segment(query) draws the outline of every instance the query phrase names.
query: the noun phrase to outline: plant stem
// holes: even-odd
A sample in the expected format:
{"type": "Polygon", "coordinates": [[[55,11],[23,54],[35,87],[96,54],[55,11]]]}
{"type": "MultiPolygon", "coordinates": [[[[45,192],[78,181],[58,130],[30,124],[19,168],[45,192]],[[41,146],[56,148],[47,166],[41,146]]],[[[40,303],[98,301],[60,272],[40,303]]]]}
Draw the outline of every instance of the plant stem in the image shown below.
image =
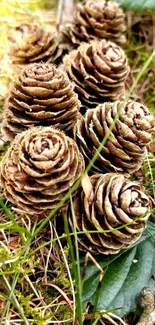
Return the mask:
{"type": "Polygon", "coordinates": [[[71,210],[73,222],[74,235],[75,243],[76,261],[76,274],[77,274],[76,278],[76,282],[77,298],[77,304],[76,308],[77,312],[77,316],[76,318],[78,319],[79,325],[82,325],[83,323],[83,312],[82,295],[82,283],[80,267],[79,249],[78,248],[78,238],[76,229],[76,219],[75,217],[73,203],[72,198],[70,195],[71,209],[71,210]]]}

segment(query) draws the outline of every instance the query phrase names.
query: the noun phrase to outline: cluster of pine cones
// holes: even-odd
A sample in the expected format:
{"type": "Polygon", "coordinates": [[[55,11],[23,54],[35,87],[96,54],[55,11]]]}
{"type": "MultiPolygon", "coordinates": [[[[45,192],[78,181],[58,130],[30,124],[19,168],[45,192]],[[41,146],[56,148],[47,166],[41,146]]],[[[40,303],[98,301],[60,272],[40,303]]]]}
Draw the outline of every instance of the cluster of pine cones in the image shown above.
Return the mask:
{"type": "Polygon", "coordinates": [[[114,2],[102,0],[88,0],[77,5],[73,22],[64,24],[59,31],[54,30],[48,31],[42,26],[25,24],[17,27],[9,37],[10,48],[9,53],[13,65],[17,73],[15,80],[10,87],[5,103],[2,131],[6,138],[12,141],[11,145],[1,163],[0,180],[4,195],[13,205],[18,214],[41,217],[46,217],[49,212],[59,207],[59,213],[65,208],[71,227],[74,231],[74,224],[69,201],[69,190],[72,191],[74,213],[76,221],[77,232],[83,233],[78,236],[80,249],[94,254],[114,254],[132,245],[141,235],[144,230],[152,208],[151,200],[143,187],[136,182],[129,180],[133,173],[141,167],[146,149],[151,140],[151,134],[154,129],[154,121],[147,107],[128,98],[126,91],[126,82],[130,69],[126,55],[121,45],[125,42],[125,15],[122,9],[114,2]]]}

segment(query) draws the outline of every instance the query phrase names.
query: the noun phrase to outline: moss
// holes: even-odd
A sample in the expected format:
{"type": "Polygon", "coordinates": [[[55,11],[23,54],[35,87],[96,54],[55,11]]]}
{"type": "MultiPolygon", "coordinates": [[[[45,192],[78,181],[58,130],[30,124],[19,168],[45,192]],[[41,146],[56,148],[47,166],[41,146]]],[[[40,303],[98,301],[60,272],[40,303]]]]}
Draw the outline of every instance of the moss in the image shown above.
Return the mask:
{"type": "Polygon", "coordinates": [[[7,272],[8,275],[14,274],[21,271],[21,264],[17,252],[9,253],[9,252],[6,248],[2,247],[0,249],[0,264],[1,272],[3,273],[7,272]]]}
{"type": "MultiPolygon", "coordinates": [[[[27,318],[31,319],[31,324],[36,325],[45,325],[49,323],[49,320],[54,320],[59,319],[59,321],[63,320],[72,319],[72,312],[69,306],[66,306],[66,304],[63,305],[58,303],[56,306],[50,308],[51,310],[49,313],[49,308],[45,310],[41,308],[40,309],[40,305],[38,302],[38,306],[35,307],[33,302],[34,298],[33,294],[27,295],[22,294],[20,290],[15,290],[14,292],[20,304],[20,308],[27,318]]],[[[51,299],[50,304],[52,301],[53,297],[51,297],[51,299]]],[[[39,302],[39,298],[38,301],[39,302]]]]}
{"type": "Polygon", "coordinates": [[[53,314],[48,311],[42,310],[38,307],[38,308],[33,306],[32,301],[33,295],[26,295],[28,296],[23,295],[20,291],[16,290],[14,292],[20,304],[20,309],[22,310],[26,317],[31,319],[31,324],[36,325],[45,325],[49,323],[48,321],[53,317],[53,314]]]}
{"type": "MultiPolygon", "coordinates": [[[[54,267],[57,271],[56,272],[57,274],[54,280],[54,283],[58,286],[62,287],[66,290],[71,293],[71,285],[68,276],[65,263],[60,263],[60,261],[58,261],[54,263],[54,267]]],[[[64,247],[64,253],[69,264],[70,269],[71,269],[71,265],[69,261],[70,260],[69,253],[69,249],[68,247],[64,247]]]]}
{"type": "MultiPolygon", "coordinates": [[[[73,315],[73,313],[70,307],[66,305],[60,305],[59,309],[58,310],[55,314],[55,315],[60,321],[63,320],[67,320],[72,319],[73,315]]],[[[69,325],[69,324],[73,324],[72,320],[70,323],[66,323],[69,325]]]]}
{"type": "Polygon", "coordinates": [[[1,268],[3,264],[3,263],[7,261],[7,260],[11,260],[9,259],[11,258],[9,253],[8,250],[3,247],[0,247],[0,258],[1,268]]]}
{"type": "MultiPolygon", "coordinates": [[[[19,273],[19,277],[14,294],[15,294],[20,306],[20,309],[24,314],[27,318],[31,319],[31,324],[36,325],[45,325],[49,323],[49,320],[57,320],[59,321],[72,319],[73,313],[70,307],[57,289],[50,286],[50,282],[54,284],[61,289],[72,302],[72,294],[70,282],[68,279],[68,274],[66,270],[66,266],[64,262],[61,258],[61,250],[60,253],[60,260],[59,260],[53,264],[53,271],[50,267],[47,271],[47,281],[45,284],[44,277],[44,267],[42,264],[42,257],[38,258],[40,254],[30,256],[31,258],[27,257],[23,258],[24,257],[18,258],[17,250],[14,250],[14,253],[10,253],[6,250],[2,248],[0,251],[0,260],[5,262],[9,260],[13,259],[13,255],[17,260],[13,261],[5,267],[5,264],[0,267],[4,275],[6,271],[10,274],[6,275],[11,285],[15,273],[19,273]],[[35,295],[30,282],[34,286],[35,290],[39,293],[40,297],[38,299],[35,295]],[[40,308],[41,307],[49,305],[51,306],[48,309],[40,308]],[[29,281],[26,280],[25,276],[29,278],[29,281]],[[52,306],[52,301],[55,301],[52,306]]],[[[64,249],[67,258],[69,261],[69,250],[67,246],[64,249]]],[[[0,290],[3,294],[4,288],[0,290]]],[[[66,324],[73,324],[70,321],[66,324]]],[[[19,252],[20,254],[20,247],[19,252]]]]}

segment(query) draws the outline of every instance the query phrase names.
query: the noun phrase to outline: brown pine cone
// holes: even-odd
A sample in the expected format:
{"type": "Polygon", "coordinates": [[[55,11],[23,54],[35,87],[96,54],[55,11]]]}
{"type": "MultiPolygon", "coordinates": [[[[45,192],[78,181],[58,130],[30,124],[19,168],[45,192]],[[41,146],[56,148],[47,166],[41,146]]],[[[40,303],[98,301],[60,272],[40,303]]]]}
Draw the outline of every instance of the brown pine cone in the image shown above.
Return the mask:
{"type": "Polygon", "coordinates": [[[78,4],[75,10],[75,16],[73,22],[65,25],[62,28],[62,32],[64,36],[64,40],[68,41],[68,43],[72,44],[72,47],[77,47],[83,41],[88,42],[93,39],[101,39],[105,38],[119,44],[125,42],[126,40],[124,33],[126,29],[125,24],[125,15],[123,11],[116,2],[111,1],[99,0],[87,0],[82,3],[78,4]]]}
{"type": "Polygon", "coordinates": [[[105,136],[109,137],[108,138],[101,150],[94,164],[93,169],[97,172],[105,172],[105,170],[119,172],[123,172],[131,174],[140,168],[144,154],[144,150],[151,140],[151,133],[154,129],[154,119],[147,108],[147,107],[137,102],[136,102],[130,100],[126,103],[122,101],[117,101],[113,103],[108,102],[98,106],[94,109],[90,109],[86,112],[85,116],[78,120],[75,131],[80,148],[87,161],[91,160],[105,136]],[[117,120],[110,134],[110,129],[114,122],[116,116],[117,120]]]}
{"type": "Polygon", "coordinates": [[[26,213],[29,215],[45,215],[50,211],[55,208],[60,201],[66,194],[80,176],[84,170],[84,162],[82,157],[74,140],[68,137],[61,131],[48,127],[35,127],[16,136],[11,146],[7,152],[1,163],[1,185],[4,190],[5,197],[17,207],[16,211],[19,213],[26,213]]]}
{"type": "Polygon", "coordinates": [[[8,38],[10,45],[10,49],[9,54],[12,60],[12,63],[17,64],[21,64],[25,65],[34,62],[42,61],[49,62],[55,62],[59,56],[58,41],[57,34],[54,28],[51,32],[46,31],[40,26],[33,24],[24,24],[15,28],[11,34],[8,38]]]}
{"type": "Polygon", "coordinates": [[[86,111],[87,108],[94,108],[100,103],[107,101],[114,101],[121,98],[124,94],[125,90],[124,84],[129,72],[129,68],[126,55],[124,51],[117,45],[109,41],[104,40],[100,41],[95,40],[90,43],[84,43],[76,50],[71,51],[70,53],[64,57],[64,67],[70,78],[75,84],[75,89],[77,92],[83,106],[83,111],[86,111]]]}
{"type": "Polygon", "coordinates": [[[3,126],[3,132],[10,138],[14,137],[15,135],[32,127],[41,125],[44,126],[53,126],[68,132],[76,122],[80,105],[77,94],[74,93],[73,86],[66,74],[66,73],[61,70],[56,68],[54,65],[46,63],[34,63],[26,67],[14,83],[8,95],[5,106],[3,126]]]}
{"type": "MultiPolygon", "coordinates": [[[[151,212],[151,202],[148,196],[144,193],[144,189],[136,182],[131,182],[122,175],[109,173],[107,174],[96,174],[90,177],[90,184],[88,183],[85,192],[85,189],[75,198],[73,204],[77,227],[77,231],[81,232],[82,231],[87,232],[82,235],[78,235],[80,245],[79,249],[95,254],[103,253],[104,254],[116,254],[122,249],[124,249],[128,247],[138,240],[145,228],[149,216],[151,212]],[[90,233],[96,230],[101,231],[105,231],[105,233],[90,233]],[[88,189],[90,186],[90,194],[88,195],[88,189]],[[121,226],[123,228],[116,229],[121,226]]],[[[72,227],[72,221],[70,221],[71,225],[72,227]]]]}

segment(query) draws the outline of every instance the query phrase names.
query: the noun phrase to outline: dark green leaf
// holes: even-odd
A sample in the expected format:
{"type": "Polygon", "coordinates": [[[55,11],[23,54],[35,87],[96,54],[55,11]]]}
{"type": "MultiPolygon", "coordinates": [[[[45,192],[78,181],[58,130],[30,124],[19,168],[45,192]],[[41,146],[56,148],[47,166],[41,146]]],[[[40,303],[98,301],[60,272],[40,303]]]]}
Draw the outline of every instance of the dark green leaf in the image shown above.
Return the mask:
{"type": "MultiPolygon", "coordinates": [[[[131,248],[114,256],[100,256],[97,260],[100,265],[104,270],[104,275],[97,307],[99,310],[104,309],[114,309],[121,308],[116,313],[122,317],[129,312],[134,311],[138,311],[138,297],[143,287],[148,286],[153,289],[154,285],[153,281],[151,277],[155,274],[155,226],[149,222],[147,230],[143,234],[139,241],[131,248]]],[[[83,293],[83,302],[90,302],[93,304],[95,300],[95,293],[97,289],[98,283],[99,272],[95,266],[90,262],[87,267],[87,273],[84,280],[83,293]]]]}
{"type": "Polygon", "coordinates": [[[155,1],[153,0],[135,0],[137,1],[133,0],[116,0],[120,5],[122,7],[125,9],[129,10],[133,10],[138,11],[146,9],[155,9],[155,1]]]}

